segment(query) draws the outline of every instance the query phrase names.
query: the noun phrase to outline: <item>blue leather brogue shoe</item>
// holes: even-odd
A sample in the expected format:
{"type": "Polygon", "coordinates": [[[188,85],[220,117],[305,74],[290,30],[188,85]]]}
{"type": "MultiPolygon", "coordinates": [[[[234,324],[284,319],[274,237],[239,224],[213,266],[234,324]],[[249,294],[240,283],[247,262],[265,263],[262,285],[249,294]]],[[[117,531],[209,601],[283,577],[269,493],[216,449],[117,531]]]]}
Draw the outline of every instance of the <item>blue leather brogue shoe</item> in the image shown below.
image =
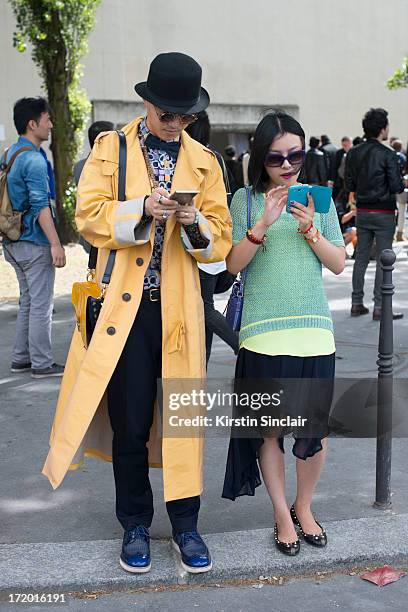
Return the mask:
{"type": "Polygon", "coordinates": [[[122,550],[120,558],[120,564],[122,568],[131,573],[141,573],[148,572],[151,568],[150,543],[150,538],[148,529],[143,526],[137,526],[135,529],[125,531],[123,539],[122,550]]]}
{"type": "Polygon", "coordinates": [[[212,569],[212,563],[210,554],[208,549],[200,535],[197,531],[190,531],[192,532],[173,533],[173,546],[178,553],[180,554],[182,567],[189,573],[199,573],[206,572],[212,569]]]}

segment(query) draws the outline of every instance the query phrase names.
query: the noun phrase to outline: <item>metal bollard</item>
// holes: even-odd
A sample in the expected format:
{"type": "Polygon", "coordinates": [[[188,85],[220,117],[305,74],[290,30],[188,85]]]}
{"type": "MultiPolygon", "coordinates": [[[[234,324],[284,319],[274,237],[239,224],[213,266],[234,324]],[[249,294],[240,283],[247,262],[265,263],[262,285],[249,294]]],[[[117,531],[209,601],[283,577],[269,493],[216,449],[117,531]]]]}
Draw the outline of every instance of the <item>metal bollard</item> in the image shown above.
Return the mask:
{"type": "Polygon", "coordinates": [[[383,274],[383,279],[381,287],[382,297],[382,305],[379,338],[378,360],[377,407],[377,436],[376,459],[376,495],[374,506],[381,509],[385,509],[391,507],[391,490],[390,485],[391,475],[392,425],[393,393],[393,316],[392,297],[394,293],[394,286],[392,282],[392,274],[396,257],[394,251],[387,249],[382,251],[380,258],[383,274]]]}

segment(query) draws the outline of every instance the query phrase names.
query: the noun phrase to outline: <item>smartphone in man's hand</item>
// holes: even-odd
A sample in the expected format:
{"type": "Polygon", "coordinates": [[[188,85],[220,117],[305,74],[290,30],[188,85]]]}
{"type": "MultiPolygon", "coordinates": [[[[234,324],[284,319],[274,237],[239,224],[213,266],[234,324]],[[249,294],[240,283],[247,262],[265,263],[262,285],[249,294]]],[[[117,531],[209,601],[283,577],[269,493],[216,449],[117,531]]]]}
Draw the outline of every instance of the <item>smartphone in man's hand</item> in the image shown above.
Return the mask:
{"type": "Polygon", "coordinates": [[[186,205],[190,204],[192,200],[195,196],[199,194],[199,190],[176,190],[176,191],[172,193],[169,197],[169,199],[177,201],[180,205],[186,205]]]}

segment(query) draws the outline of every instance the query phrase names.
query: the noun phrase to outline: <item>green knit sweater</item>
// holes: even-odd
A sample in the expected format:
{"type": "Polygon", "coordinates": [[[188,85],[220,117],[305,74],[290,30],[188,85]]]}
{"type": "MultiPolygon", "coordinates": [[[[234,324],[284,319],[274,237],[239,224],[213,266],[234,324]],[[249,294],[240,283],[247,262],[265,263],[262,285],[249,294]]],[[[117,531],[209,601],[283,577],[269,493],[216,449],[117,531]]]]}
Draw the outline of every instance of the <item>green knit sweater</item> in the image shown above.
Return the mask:
{"type": "MultiPolygon", "coordinates": [[[[259,248],[256,254],[249,264],[244,291],[244,300],[240,336],[240,343],[252,336],[271,331],[294,328],[316,328],[333,330],[332,320],[322,280],[322,264],[304,238],[297,231],[298,223],[285,209],[280,217],[267,231],[266,252],[259,248]]],[[[237,244],[244,238],[247,228],[247,197],[245,189],[239,189],[234,195],[231,206],[231,212],[233,224],[233,245],[237,244]]],[[[326,239],[338,246],[344,245],[335,207],[333,200],[328,214],[315,214],[314,224],[326,239]]],[[[264,207],[264,194],[252,195],[251,227],[262,217],[264,207]]]]}

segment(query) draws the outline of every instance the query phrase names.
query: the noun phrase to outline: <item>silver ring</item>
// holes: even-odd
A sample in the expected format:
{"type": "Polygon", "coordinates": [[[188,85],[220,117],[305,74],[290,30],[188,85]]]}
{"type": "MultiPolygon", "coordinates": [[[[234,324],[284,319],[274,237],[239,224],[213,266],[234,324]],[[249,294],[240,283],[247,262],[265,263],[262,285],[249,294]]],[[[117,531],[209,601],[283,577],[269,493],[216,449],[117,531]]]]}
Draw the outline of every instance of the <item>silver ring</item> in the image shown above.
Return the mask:
{"type": "Polygon", "coordinates": [[[164,212],[162,213],[162,217],[165,221],[167,218],[167,216],[166,212],[164,212]]]}
{"type": "Polygon", "coordinates": [[[190,216],[189,215],[188,212],[185,212],[184,215],[186,217],[190,216]]]}
{"type": "Polygon", "coordinates": [[[162,204],[161,203],[163,199],[163,196],[160,194],[158,200],[157,199],[158,203],[162,204]]]}

